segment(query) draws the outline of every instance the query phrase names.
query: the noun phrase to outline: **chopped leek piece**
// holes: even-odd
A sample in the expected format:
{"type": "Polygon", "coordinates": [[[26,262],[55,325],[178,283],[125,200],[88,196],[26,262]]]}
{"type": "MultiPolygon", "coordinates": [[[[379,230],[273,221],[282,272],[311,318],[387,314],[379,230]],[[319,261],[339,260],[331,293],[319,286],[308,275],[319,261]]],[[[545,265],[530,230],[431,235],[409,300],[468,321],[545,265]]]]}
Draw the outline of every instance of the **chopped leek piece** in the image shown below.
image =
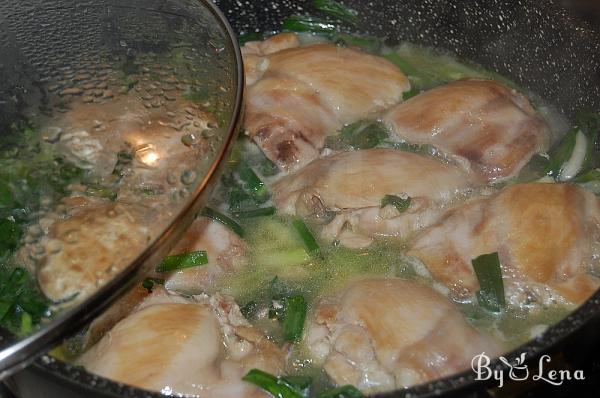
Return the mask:
{"type": "Polygon", "coordinates": [[[282,325],[283,335],[286,341],[292,342],[297,341],[302,337],[307,309],[307,303],[303,296],[299,295],[289,296],[283,299],[283,314],[282,325]]]}
{"type": "Polygon", "coordinates": [[[245,318],[248,319],[254,318],[258,310],[258,304],[256,301],[252,300],[240,308],[240,311],[245,318]]]}
{"type": "Polygon", "coordinates": [[[308,388],[309,388],[312,383],[312,378],[308,376],[285,376],[281,378],[284,381],[288,384],[293,386],[299,390],[304,390],[308,388]]]}
{"type": "Polygon", "coordinates": [[[268,392],[275,397],[280,398],[304,398],[304,395],[292,385],[288,383],[283,379],[274,376],[258,369],[251,369],[242,379],[242,380],[253,384],[268,392]]]}
{"type": "Polygon", "coordinates": [[[301,219],[297,219],[292,222],[292,224],[295,230],[296,230],[302,241],[308,254],[313,255],[317,255],[320,251],[320,247],[312,233],[305,223],[301,219]]]}
{"type": "Polygon", "coordinates": [[[313,3],[316,9],[327,15],[335,18],[339,20],[347,23],[353,26],[357,26],[359,22],[358,12],[345,6],[340,3],[333,0],[314,0],[313,3]]]}
{"type": "Polygon", "coordinates": [[[219,212],[208,207],[206,207],[201,211],[201,215],[212,219],[221,223],[229,228],[234,232],[241,237],[244,237],[245,233],[243,229],[240,225],[230,218],[219,212]]]}
{"type": "Polygon", "coordinates": [[[269,216],[275,214],[276,210],[272,205],[268,207],[260,208],[248,210],[238,211],[233,213],[234,216],[238,218],[249,218],[269,216]]]}
{"type": "Polygon", "coordinates": [[[203,265],[207,264],[208,260],[206,251],[194,251],[165,257],[160,264],[156,267],[155,271],[160,273],[169,272],[182,269],[203,265]]]}
{"type": "Polygon", "coordinates": [[[238,41],[240,45],[241,46],[242,46],[246,43],[252,41],[260,41],[264,39],[263,34],[258,32],[247,32],[249,33],[241,34],[238,37],[238,41]]]}
{"type": "Polygon", "coordinates": [[[586,183],[596,181],[600,181],[600,169],[594,169],[578,176],[574,179],[572,181],[576,183],[586,183]]]}
{"type": "Polygon", "coordinates": [[[252,168],[245,164],[240,167],[239,174],[240,179],[244,182],[245,187],[252,196],[258,203],[262,203],[269,199],[269,192],[264,184],[252,169],[252,168]]]}
{"type": "Polygon", "coordinates": [[[405,101],[411,98],[420,94],[420,90],[413,88],[412,88],[408,91],[403,92],[402,97],[404,101],[405,101]]]}
{"type": "Polygon", "coordinates": [[[341,33],[335,33],[330,36],[330,39],[337,44],[342,46],[351,47],[357,47],[365,51],[372,53],[378,53],[380,50],[383,44],[379,38],[371,36],[364,36],[351,34],[341,33]]]}
{"type": "Polygon", "coordinates": [[[506,306],[504,288],[500,263],[498,253],[494,252],[489,254],[482,255],[472,260],[472,265],[479,282],[480,289],[477,293],[478,301],[481,307],[493,312],[499,312],[506,306]]]}
{"type": "Polygon", "coordinates": [[[393,205],[397,209],[399,213],[403,213],[405,211],[410,207],[412,200],[410,196],[405,199],[395,195],[385,195],[381,203],[382,208],[388,205],[393,205]]]}
{"type": "Polygon", "coordinates": [[[308,16],[292,15],[285,19],[282,24],[282,30],[285,31],[301,32],[320,33],[332,33],[336,31],[337,27],[335,24],[325,20],[308,16]]]}
{"type": "Polygon", "coordinates": [[[355,387],[351,385],[345,385],[340,387],[339,387],[325,391],[317,395],[317,398],[362,398],[363,394],[355,387]]]}
{"type": "Polygon", "coordinates": [[[338,150],[357,149],[367,149],[375,147],[388,137],[388,131],[382,123],[370,120],[361,120],[345,126],[341,129],[340,134],[333,136],[326,137],[326,146],[332,149],[338,150]]]}

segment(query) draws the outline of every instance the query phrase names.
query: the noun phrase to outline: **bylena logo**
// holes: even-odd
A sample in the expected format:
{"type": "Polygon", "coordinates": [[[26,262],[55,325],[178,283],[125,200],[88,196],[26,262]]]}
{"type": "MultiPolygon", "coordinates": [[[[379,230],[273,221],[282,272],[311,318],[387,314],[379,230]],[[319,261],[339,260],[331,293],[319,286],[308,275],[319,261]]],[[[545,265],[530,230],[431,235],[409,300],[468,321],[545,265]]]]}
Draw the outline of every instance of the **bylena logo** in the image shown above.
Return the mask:
{"type": "MultiPolygon", "coordinates": [[[[522,381],[527,380],[531,377],[532,380],[537,381],[541,380],[558,387],[568,380],[585,380],[583,370],[546,370],[551,360],[550,355],[542,355],[538,362],[538,368],[536,373],[530,371],[527,364],[525,364],[526,353],[522,353],[519,357],[515,359],[514,363],[510,363],[505,357],[500,356],[498,359],[508,367],[508,379],[515,381],[522,381]]],[[[491,359],[484,353],[476,355],[472,360],[471,366],[476,375],[476,380],[487,380],[494,379],[499,383],[499,387],[503,387],[506,374],[501,370],[490,368],[491,359]]]]}

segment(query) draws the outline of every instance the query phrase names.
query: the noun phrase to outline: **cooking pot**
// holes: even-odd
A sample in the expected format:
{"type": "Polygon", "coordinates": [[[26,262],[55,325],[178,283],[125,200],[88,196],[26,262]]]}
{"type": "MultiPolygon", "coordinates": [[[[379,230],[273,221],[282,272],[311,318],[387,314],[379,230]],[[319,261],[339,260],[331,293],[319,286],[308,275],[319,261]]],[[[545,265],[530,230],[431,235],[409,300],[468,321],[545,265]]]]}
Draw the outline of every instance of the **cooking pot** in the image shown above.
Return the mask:
{"type": "MultiPolygon", "coordinates": [[[[424,0],[399,1],[379,0],[364,1],[344,0],[345,4],[359,12],[363,32],[387,38],[390,44],[406,41],[447,50],[509,77],[522,86],[538,94],[571,118],[580,109],[600,110],[600,34],[594,26],[570,13],[558,0],[424,0]]],[[[597,332],[600,325],[600,291],[564,320],[546,330],[543,334],[504,356],[513,364],[524,352],[527,365],[534,374],[543,355],[549,355],[552,361],[548,366],[563,369],[592,371],[599,366],[595,356],[600,353],[600,339],[597,332]]],[[[135,397],[157,397],[161,395],[133,388],[92,375],[81,369],[45,356],[11,380],[12,389],[21,397],[135,397]]],[[[412,388],[380,395],[381,397],[450,396],[473,397],[504,396],[561,396],[558,387],[532,380],[517,382],[504,375],[504,388],[498,388],[496,379],[478,380],[474,371],[468,371],[412,388]]],[[[236,31],[242,33],[278,30],[283,19],[290,14],[311,12],[311,1],[250,1],[224,0],[217,3],[236,31]]],[[[582,394],[597,383],[591,374],[586,383],[571,381],[572,387],[580,389],[568,394],[582,394]]],[[[493,360],[490,368],[507,373],[508,367],[503,361],[493,360]]]]}

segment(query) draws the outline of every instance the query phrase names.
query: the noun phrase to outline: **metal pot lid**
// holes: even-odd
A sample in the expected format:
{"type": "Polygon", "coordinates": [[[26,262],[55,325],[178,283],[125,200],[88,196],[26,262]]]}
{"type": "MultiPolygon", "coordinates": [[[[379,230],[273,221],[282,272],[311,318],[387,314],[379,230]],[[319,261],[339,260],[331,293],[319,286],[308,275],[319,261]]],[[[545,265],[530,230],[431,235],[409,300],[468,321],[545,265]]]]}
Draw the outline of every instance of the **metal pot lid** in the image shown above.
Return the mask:
{"type": "Polygon", "coordinates": [[[241,60],[235,37],[222,14],[208,1],[186,0],[134,0],[124,3],[117,0],[31,0],[18,3],[0,0],[0,378],[8,376],[93,318],[152,269],[159,262],[209,196],[217,172],[235,134],[240,112],[243,82],[241,60]]]}

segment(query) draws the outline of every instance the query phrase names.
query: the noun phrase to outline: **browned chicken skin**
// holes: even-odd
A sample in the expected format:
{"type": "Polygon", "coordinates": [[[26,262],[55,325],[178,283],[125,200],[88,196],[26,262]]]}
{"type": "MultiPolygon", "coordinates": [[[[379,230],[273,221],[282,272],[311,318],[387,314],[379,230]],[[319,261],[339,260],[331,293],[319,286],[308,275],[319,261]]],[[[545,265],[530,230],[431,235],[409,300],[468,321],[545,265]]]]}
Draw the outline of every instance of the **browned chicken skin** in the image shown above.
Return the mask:
{"type": "Polygon", "coordinates": [[[504,283],[508,302],[516,306],[531,303],[549,304],[564,300],[568,303],[579,304],[589,297],[600,285],[600,279],[589,275],[593,259],[599,253],[600,229],[600,201],[591,193],[577,186],[557,184],[524,184],[512,186],[489,198],[476,200],[448,211],[439,223],[422,232],[409,249],[408,253],[422,260],[436,279],[446,285],[459,297],[470,297],[479,287],[470,261],[482,254],[498,252],[502,267],[504,283]]]}
{"type": "Polygon", "coordinates": [[[432,289],[417,282],[392,278],[359,280],[351,284],[335,296],[323,299],[317,306],[316,313],[307,330],[306,341],[310,351],[317,361],[323,362],[327,374],[339,385],[352,384],[367,393],[388,391],[421,383],[461,371],[468,368],[474,355],[484,352],[492,356],[499,354],[499,346],[490,338],[479,333],[468,324],[461,313],[453,306],[447,298],[432,289]]]}
{"type": "Polygon", "coordinates": [[[488,80],[464,79],[429,90],[393,108],[385,115],[384,120],[398,136],[412,143],[433,145],[450,157],[490,181],[502,179],[516,175],[535,153],[542,152],[548,149],[550,138],[549,129],[524,96],[498,82],[488,80]]]}
{"type": "Polygon", "coordinates": [[[207,396],[215,398],[255,398],[268,396],[265,392],[241,380],[242,376],[254,367],[275,374],[283,372],[283,353],[261,333],[246,321],[231,298],[218,295],[211,297],[203,295],[188,299],[167,293],[156,286],[155,291],[127,317],[121,321],[94,346],[80,357],[78,362],[91,372],[138,387],[175,395],[181,394],[207,396]]]}
{"type": "Polygon", "coordinates": [[[257,143],[268,157],[284,170],[295,171],[317,157],[324,144],[325,136],[334,134],[344,125],[385,109],[401,100],[403,92],[410,88],[408,80],[395,66],[383,58],[330,44],[317,44],[300,46],[294,34],[276,35],[262,43],[251,42],[245,45],[244,52],[248,82],[246,113],[244,126],[248,135],[257,143]]]}

